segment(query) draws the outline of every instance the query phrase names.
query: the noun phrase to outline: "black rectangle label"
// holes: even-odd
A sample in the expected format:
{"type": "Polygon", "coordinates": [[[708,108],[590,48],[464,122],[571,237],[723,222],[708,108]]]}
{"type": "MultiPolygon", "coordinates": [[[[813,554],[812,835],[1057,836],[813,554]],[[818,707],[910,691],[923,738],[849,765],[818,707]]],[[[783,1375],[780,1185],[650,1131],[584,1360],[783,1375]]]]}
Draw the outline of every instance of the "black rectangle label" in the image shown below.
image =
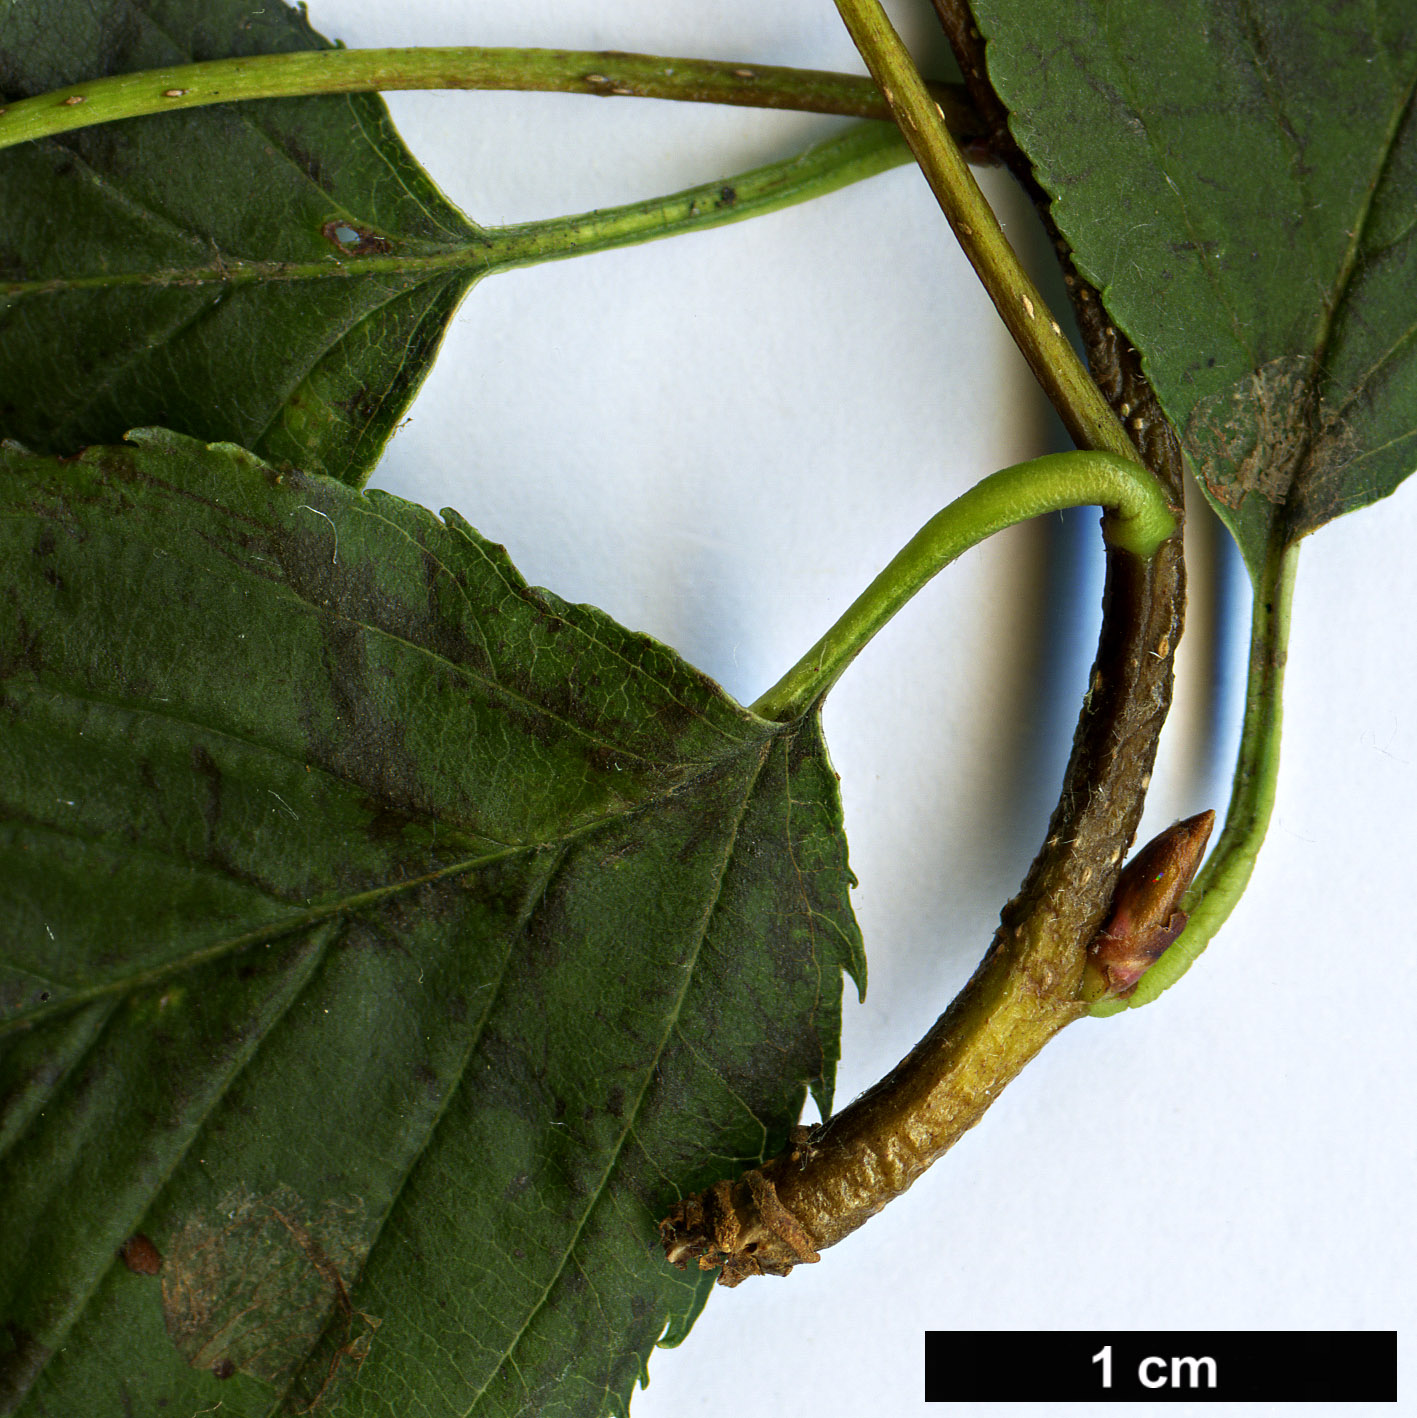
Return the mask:
{"type": "Polygon", "coordinates": [[[930,1402],[1397,1402],[1397,1344],[1395,1331],[948,1332],[928,1331],[925,1335],[925,1401],[930,1402]]]}

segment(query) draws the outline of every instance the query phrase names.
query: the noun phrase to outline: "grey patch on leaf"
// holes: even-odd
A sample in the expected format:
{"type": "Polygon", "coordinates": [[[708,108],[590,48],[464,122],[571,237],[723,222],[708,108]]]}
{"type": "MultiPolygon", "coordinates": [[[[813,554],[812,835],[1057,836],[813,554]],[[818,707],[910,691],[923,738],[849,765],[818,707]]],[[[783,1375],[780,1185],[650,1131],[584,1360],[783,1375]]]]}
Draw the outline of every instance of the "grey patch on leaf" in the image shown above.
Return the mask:
{"type": "Polygon", "coordinates": [[[167,1332],[186,1363],[224,1378],[240,1372],[274,1385],[289,1377],[308,1357],[332,1322],[343,1318],[343,1339],[334,1350],[328,1377],[311,1405],[320,1401],[348,1358],[358,1370],[380,1321],[353,1309],[347,1292],[367,1256],[369,1228],[362,1200],[328,1201],[313,1209],[289,1187],[258,1196],[238,1187],[214,1207],[189,1218],[163,1258],[162,1301],[167,1332]]]}
{"type": "Polygon", "coordinates": [[[1269,362],[1198,404],[1187,421],[1184,444],[1198,474],[1218,503],[1236,510],[1255,492],[1277,509],[1287,509],[1292,536],[1302,535],[1342,512],[1341,483],[1344,472],[1363,451],[1350,425],[1325,415],[1322,399],[1315,390],[1312,359],[1304,356],[1285,356],[1269,362]]]}

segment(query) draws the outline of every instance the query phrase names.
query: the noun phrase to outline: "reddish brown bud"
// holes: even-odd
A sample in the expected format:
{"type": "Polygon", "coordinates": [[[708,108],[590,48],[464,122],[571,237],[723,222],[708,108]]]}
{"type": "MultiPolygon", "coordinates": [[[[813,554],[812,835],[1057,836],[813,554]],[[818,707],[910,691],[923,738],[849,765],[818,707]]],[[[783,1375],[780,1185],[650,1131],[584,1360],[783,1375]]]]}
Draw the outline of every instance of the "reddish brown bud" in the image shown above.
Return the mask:
{"type": "Polygon", "coordinates": [[[1215,813],[1209,810],[1173,825],[1139,851],[1121,872],[1114,892],[1109,916],[1089,947],[1089,960],[1083,993],[1089,1000],[1108,996],[1124,998],[1133,992],[1141,978],[1179,935],[1189,918],[1176,908],[1198,869],[1213,826],[1215,813]]]}

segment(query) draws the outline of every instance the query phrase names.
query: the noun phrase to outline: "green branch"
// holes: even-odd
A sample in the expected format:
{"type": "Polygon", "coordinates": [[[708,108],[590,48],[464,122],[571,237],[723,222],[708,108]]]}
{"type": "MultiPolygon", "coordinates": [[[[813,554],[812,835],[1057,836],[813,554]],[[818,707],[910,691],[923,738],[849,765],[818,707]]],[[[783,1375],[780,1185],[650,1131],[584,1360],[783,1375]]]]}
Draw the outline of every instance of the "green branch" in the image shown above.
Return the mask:
{"type": "MultiPolygon", "coordinates": [[[[631,96],[791,110],[887,120],[892,116],[872,82],[863,78],[820,71],[633,54],[530,49],[461,47],[443,48],[348,50],[335,49],[226,59],[94,79],[0,108],[0,148],[100,123],[234,101],[389,90],[464,89],[572,92],[603,96],[631,96]]],[[[929,90],[965,142],[981,138],[982,124],[958,86],[935,84],[929,90]]]]}
{"type": "Polygon", "coordinates": [[[957,238],[1033,372],[1079,448],[1107,451],[1134,461],[1138,453],[1012,249],[949,130],[945,115],[923,82],[912,59],[877,0],[836,0],[837,8],[898,123],[957,238]]]}
{"type": "Polygon", "coordinates": [[[1096,503],[1108,510],[1103,529],[1109,544],[1147,561],[1175,530],[1176,521],[1158,484],[1136,461],[1089,451],[1047,455],[991,474],[928,521],[806,655],[752,706],[753,712],[771,720],[788,721],[799,717],[831,687],[847,666],[893,615],[947,564],[998,531],[1041,514],[1096,503]]]}
{"type": "Polygon", "coordinates": [[[1297,566],[1298,544],[1270,551],[1255,587],[1245,711],[1230,804],[1223,831],[1207,863],[1180,904],[1190,917],[1184,931],[1142,978],[1134,994],[1126,1000],[1101,1002],[1090,1012],[1104,1016],[1150,1003],[1187,972],[1231,913],[1246,888],[1268,827],[1275,798],[1281,738],[1283,685],[1292,596],[1297,566]]]}

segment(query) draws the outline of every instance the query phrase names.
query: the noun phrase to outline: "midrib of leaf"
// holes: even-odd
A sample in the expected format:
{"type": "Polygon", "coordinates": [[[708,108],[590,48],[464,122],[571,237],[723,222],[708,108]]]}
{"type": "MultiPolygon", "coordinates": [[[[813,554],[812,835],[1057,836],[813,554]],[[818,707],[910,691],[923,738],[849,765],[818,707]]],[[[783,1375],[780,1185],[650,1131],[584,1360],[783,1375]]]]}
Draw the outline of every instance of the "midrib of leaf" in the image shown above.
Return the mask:
{"type": "MultiPolygon", "coordinates": [[[[456,274],[472,282],[490,272],[572,257],[736,222],[789,205],[898,163],[902,156],[889,131],[869,124],[782,161],[641,201],[559,217],[489,228],[469,223],[470,234],[442,244],[419,241],[425,254],[331,253],[318,261],[267,261],[225,257],[218,251],[201,264],[150,271],[122,271],[6,282],[0,288],[0,296],[16,300],[81,291],[273,283],[374,276],[430,279],[442,274],[456,274]],[[800,176],[804,160],[816,155],[817,164],[806,163],[807,177],[800,176]],[[730,200],[722,198],[725,184],[735,193],[730,200]]],[[[179,228],[182,243],[208,251],[211,242],[179,228]]],[[[350,213],[349,225],[361,230],[364,219],[350,213]]],[[[316,188],[326,201],[333,201],[323,188],[316,188]]]]}
{"type": "MultiPolygon", "coordinates": [[[[664,1030],[652,1058],[643,1069],[641,1085],[598,1183],[584,1205],[574,1234],[569,1240],[553,1274],[543,1289],[540,1299],[529,1310],[521,1326],[506,1347],[502,1362],[516,1368],[514,1354],[523,1337],[547,1303],[578,1246],[588,1220],[605,1195],[628,1138],[632,1135],[652,1079],[671,1037],[676,1032],[686,996],[692,982],[699,955],[721,897],[722,883],[732,859],[743,817],[768,758],[772,739],[758,744],[759,760],[743,791],[731,833],[727,834],[716,874],[719,891],[704,909],[691,960],[683,971],[679,990],[667,1015],[664,1030]]],[[[477,1410],[488,1388],[501,1370],[500,1366],[493,1368],[464,1413],[464,1418],[470,1418],[477,1410]]]]}
{"type": "MultiPolygon", "coordinates": [[[[10,1030],[53,1018],[92,1001],[143,988],[237,952],[294,934],[328,919],[354,914],[418,889],[556,846],[563,852],[578,839],[623,816],[649,812],[672,793],[681,792],[697,778],[730,762],[736,753],[767,752],[777,734],[743,744],[714,762],[694,766],[698,771],[623,808],[607,812],[535,842],[509,845],[501,850],[458,861],[432,871],[375,886],[304,909],[295,910],[285,918],[214,943],[158,966],[107,983],[73,991],[60,1000],[17,1013],[0,1023],[0,1037],[10,1030]]],[[[12,820],[29,822],[36,830],[82,842],[100,840],[93,834],[16,814],[12,820]]],[[[255,885],[252,890],[275,905],[286,905],[285,899],[255,885]]],[[[215,730],[202,731],[261,749],[263,745],[215,730]]],[[[166,854],[134,846],[131,853],[168,861],[166,854]]],[[[188,862],[189,869],[222,878],[220,870],[188,862]]],[[[116,707],[132,707],[97,696],[70,696],[88,702],[114,703],[116,707]]],[[[171,722],[189,723],[178,716],[154,714],[171,722]]],[[[293,762],[289,755],[274,747],[270,752],[293,762]]]]}
{"type": "MultiPolygon", "coordinates": [[[[1262,25],[1255,17],[1253,5],[1247,0],[1242,4],[1243,20],[1241,30],[1253,70],[1258,78],[1272,117],[1272,125],[1288,154],[1289,162],[1286,177],[1294,189],[1306,199],[1307,193],[1303,179],[1304,163],[1293,125],[1288,119],[1282,105],[1282,93],[1276,87],[1270,70],[1258,46],[1258,35],[1262,25]]],[[[1312,223],[1301,221],[1300,227],[1308,244],[1311,266],[1316,270],[1320,269],[1319,253],[1316,247],[1312,223]]],[[[1325,311],[1334,308],[1331,302],[1320,311],[1316,347],[1322,347],[1327,337],[1325,311]]],[[[1346,282],[1341,267],[1337,281],[1340,286],[1346,282]]],[[[1314,204],[1305,199],[1302,210],[1311,210],[1314,204]]]]}
{"type": "MultiPolygon", "coordinates": [[[[447,272],[490,271],[496,264],[484,251],[469,244],[449,252],[425,256],[359,256],[357,269],[348,268],[333,254],[320,263],[304,262],[221,260],[220,264],[166,269],[153,272],[111,272],[93,276],[63,277],[7,283],[3,293],[20,298],[77,291],[145,287],[243,286],[248,284],[322,280],[344,280],[366,276],[438,275],[447,272]]],[[[489,228],[486,233],[493,236],[499,229],[489,228]]]]}
{"type": "MultiPolygon", "coordinates": [[[[1353,226],[1340,268],[1335,277],[1331,297],[1322,304],[1312,358],[1302,381],[1308,394],[1313,394],[1320,378],[1335,326],[1353,280],[1362,266],[1360,254],[1378,192],[1390,164],[1402,123],[1417,94],[1417,72],[1396,106],[1381,144],[1371,178],[1365,186],[1362,204],[1353,226]]],[[[1330,429],[1339,425],[1347,409],[1361,396],[1369,381],[1406,341],[1400,340],[1365,372],[1333,415],[1320,425],[1316,419],[1309,420],[1288,479],[1290,488],[1308,462],[1318,439],[1330,429]]],[[[1294,508],[1291,503],[1283,515],[1285,523],[1292,521],[1294,508]]],[[[1364,449],[1363,457],[1370,457],[1380,449],[1364,449]]]]}

